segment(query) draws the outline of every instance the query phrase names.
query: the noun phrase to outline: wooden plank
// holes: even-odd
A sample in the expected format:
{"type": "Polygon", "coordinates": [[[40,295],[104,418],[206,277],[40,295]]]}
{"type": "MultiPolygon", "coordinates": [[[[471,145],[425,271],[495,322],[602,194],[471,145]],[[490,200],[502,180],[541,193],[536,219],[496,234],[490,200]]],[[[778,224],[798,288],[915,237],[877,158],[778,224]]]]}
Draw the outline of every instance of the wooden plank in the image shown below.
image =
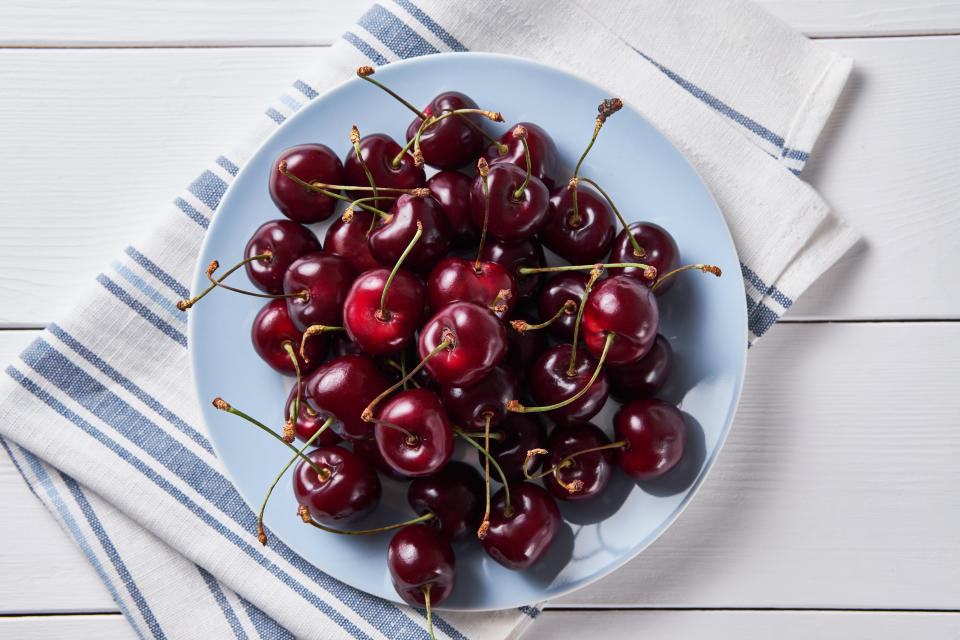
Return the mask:
{"type": "Polygon", "coordinates": [[[120,613],[110,615],[38,616],[0,618],[0,640],[48,640],[52,638],[70,638],[74,640],[100,640],[106,638],[113,640],[137,640],[138,637],[133,628],[120,613]]]}
{"type": "Polygon", "coordinates": [[[799,31],[815,37],[945,34],[960,34],[960,4],[952,0],[757,0],[762,6],[799,31]]]}

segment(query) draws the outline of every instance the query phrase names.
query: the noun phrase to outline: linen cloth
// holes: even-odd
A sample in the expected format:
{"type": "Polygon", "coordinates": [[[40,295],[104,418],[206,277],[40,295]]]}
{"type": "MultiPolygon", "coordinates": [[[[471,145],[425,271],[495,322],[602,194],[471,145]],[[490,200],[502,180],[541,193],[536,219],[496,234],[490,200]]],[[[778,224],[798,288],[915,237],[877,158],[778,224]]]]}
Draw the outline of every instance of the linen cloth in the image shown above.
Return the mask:
{"type": "MultiPolygon", "coordinates": [[[[569,70],[617,94],[665,133],[693,164],[712,191],[731,229],[743,265],[751,342],[763,335],[804,289],[854,244],[856,237],[799,176],[851,69],[851,62],[802,37],[748,2],[739,0],[576,3],[571,0],[508,2],[381,0],[331,48],[318,53],[316,67],[297,78],[238,148],[218,157],[175,200],[152,234],[131,246],[98,277],[80,307],[49,328],[8,367],[0,382],[0,429],[3,445],[31,488],[82,549],[141,638],[426,638],[424,612],[382,600],[348,587],[306,562],[274,536],[266,549],[254,538],[256,516],[227,478],[206,435],[193,388],[185,334],[186,318],[173,304],[187,296],[201,242],[225,190],[258,143],[301,106],[354,73],[356,67],[438,52],[477,50],[516,54],[569,70]]],[[[434,618],[438,638],[483,639],[518,637],[541,610],[537,606],[492,613],[442,613],[434,618]]]]}

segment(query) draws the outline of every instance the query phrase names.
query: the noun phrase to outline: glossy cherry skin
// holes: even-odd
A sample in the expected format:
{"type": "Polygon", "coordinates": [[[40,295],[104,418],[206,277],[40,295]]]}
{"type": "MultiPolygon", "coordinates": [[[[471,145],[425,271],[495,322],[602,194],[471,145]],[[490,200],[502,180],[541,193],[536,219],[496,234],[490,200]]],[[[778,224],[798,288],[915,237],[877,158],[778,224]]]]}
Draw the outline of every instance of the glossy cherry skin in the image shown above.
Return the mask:
{"type": "Polygon", "coordinates": [[[275,370],[284,375],[296,376],[296,370],[287,351],[283,347],[284,343],[291,343],[302,375],[312,371],[322,362],[327,350],[326,340],[320,335],[317,340],[308,340],[306,348],[309,361],[305,362],[299,352],[302,334],[293,324],[288,314],[286,301],[282,299],[271,300],[258,312],[252,324],[251,337],[255,352],[275,370]]]}
{"type": "Polygon", "coordinates": [[[516,298],[514,291],[516,287],[513,277],[505,267],[493,262],[481,261],[477,270],[475,261],[449,256],[440,261],[431,272],[427,282],[427,296],[432,309],[438,309],[452,302],[461,301],[470,301],[490,309],[501,319],[507,317],[513,310],[516,298]],[[510,292],[506,298],[498,297],[501,291],[510,292]],[[502,306],[502,310],[494,310],[494,301],[498,301],[496,306],[502,306]]]}
{"type": "Polygon", "coordinates": [[[371,437],[365,440],[361,440],[353,442],[353,447],[354,453],[360,457],[382,474],[395,480],[402,481],[407,481],[411,479],[407,476],[399,472],[388,464],[380,452],[379,448],[375,439],[371,437]]]}
{"type": "MultiPolygon", "coordinates": [[[[372,176],[377,187],[384,187],[408,189],[424,186],[425,175],[422,167],[416,167],[411,153],[404,153],[398,167],[394,169],[392,162],[401,150],[401,146],[386,134],[376,133],[362,137],[359,143],[361,154],[372,176]]],[[[351,147],[346,154],[343,166],[345,185],[368,187],[370,184],[362,166],[356,155],[355,149],[351,147]]],[[[381,200],[374,204],[384,211],[391,200],[381,200]]],[[[372,192],[358,192],[367,195],[372,195],[372,192]]]]}
{"type": "Polygon", "coordinates": [[[573,339],[578,310],[590,276],[584,272],[573,271],[571,272],[560,272],[552,276],[545,284],[539,295],[538,306],[541,322],[551,319],[570,299],[575,303],[572,312],[565,312],[546,328],[549,332],[561,340],[569,341],[573,339]]]}
{"type": "MultiPolygon", "coordinates": [[[[533,397],[540,406],[556,404],[576,394],[588,384],[597,366],[597,362],[582,348],[577,348],[574,375],[567,375],[572,349],[570,344],[559,344],[547,350],[534,364],[531,370],[530,384],[533,397]]],[[[609,384],[605,373],[601,371],[587,392],[575,401],[565,406],[549,411],[548,415],[559,425],[568,426],[585,423],[600,411],[608,398],[609,384]]]]}
{"type": "Polygon", "coordinates": [[[470,187],[472,179],[464,174],[454,171],[441,171],[427,180],[426,187],[430,189],[433,198],[439,202],[447,218],[451,232],[451,240],[454,246],[463,246],[475,243],[479,237],[479,230],[473,225],[470,214],[470,187]]]}
{"type": "Polygon", "coordinates": [[[455,424],[465,429],[482,431],[485,427],[486,418],[489,414],[491,427],[496,427],[509,413],[506,409],[507,402],[518,398],[519,386],[516,375],[504,366],[496,366],[484,378],[472,385],[464,387],[458,386],[444,386],[442,392],[443,402],[455,424]]]}
{"type": "Polygon", "coordinates": [[[506,503],[504,489],[497,492],[492,499],[489,530],[482,543],[488,554],[503,566],[513,570],[525,569],[539,561],[547,551],[558,533],[561,523],[560,512],[551,496],[539,486],[525,482],[510,484],[511,510],[509,515],[505,513],[506,503]]]}
{"type": "Polygon", "coordinates": [[[270,196],[280,211],[290,219],[304,224],[323,221],[331,216],[336,208],[337,200],[330,196],[309,189],[279,172],[279,163],[285,160],[287,172],[308,183],[342,184],[344,169],[340,160],[330,148],[321,144],[304,144],[292,147],[281,153],[272,165],[268,185],[270,196]]]}
{"type": "Polygon", "coordinates": [[[606,201],[590,187],[578,187],[577,206],[578,220],[574,222],[573,193],[564,185],[553,191],[551,195],[547,221],[539,235],[544,245],[572,264],[590,264],[602,262],[609,252],[614,240],[615,231],[614,224],[615,216],[606,201]]]}
{"type": "Polygon", "coordinates": [[[652,396],[662,388],[668,379],[671,370],[673,358],[673,351],[667,339],[661,334],[657,334],[653,345],[646,355],[636,362],[624,365],[615,365],[605,366],[613,395],[624,400],[652,396]]]}
{"type": "MultiPolygon", "coordinates": [[[[624,229],[619,233],[613,245],[609,262],[639,262],[656,268],[658,277],[680,266],[678,246],[672,236],[660,226],[650,222],[634,222],[629,225],[629,229],[645,253],[642,257],[635,256],[633,247],[624,229]]],[[[648,287],[657,280],[644,277],[642,268],[614,268],[609,270],[611,275],[629,275],[648,287]]],[[[660,296],[668,291],[672,285],[672,280],[666,280],[656,291],[656,295],[660,296]]]]}
{"type": "Polygon", "coordinates": [[[368,440],[373,434],[373,424],[361,420],[361,414],[370,402],[390,386],[372,358],[356,355],[349,355],[333,359],[323,364],[304,381],[305,398],[323,421],[332,416],[334,420],[330,427],[342,438],[353,441],[368,440]]]}
{"type": "Polygon", "coordinates": [[[292,323],[301,331],[305,331],[310,325],[318,324],[339,327],[342,323],[342,311],[347,293],[354,280],[356,273],[350,262],[346,259],[331,253],[317,252],[302,257],[290,265],[284,277],[284,292],[288,294],[306,292],[308,296],[307,300],[297,297],[285,299],[292,323]]]}
{"type": "MultiPolygon", "coordinates": [[[[484,139],[479,130],[483,117],[474,113],[446,117],[422,133],[420,137],[420,148],[426,164],[441,169],[455,169],[471,163],[479,156],[483,148],[484,139]],[[471,122],[476,126],[471,126],[466,120],[471,122]]],[[[476,102],[465,94],[454,91],[447,91],[436,96],[423,111],[427,116],[440,114],[445,110],[468,109],[478,109],[476,102]]],[[[409,124],[406,134],[407,141],[413,139],[423,122],[423,118],[417,117],[409,124]]]]}
{"type": "MultiPolygon", "coordinates": [[[[301,389],[301,399],[298,416],[295,422],[295,431],[297,440],[304,442],[308,441],[325,423],[325,419],[321,419],[321,415],[310,407],[301,389]]],[[[328,427],[317,439],[313,441],[313,446],[319,447],[337,444],[341,439],[332,428],[328,427]]],[[[297,395],[297,388],[295,383],[285,405],[283,417],[284,421],[289,418],[292,406],[297,395]]]]}
{"type": "Polygon", "coordinates": [[[328,446],[315,449],[305,455],[318,466],[330,472],[326,480],[322,480],[312,466],[301,460],[295,468],[293,476],[293,488],[298,503],[307,506],[312,517],[319,522],[328,524],[348,522],[362,518],[375,508],[381,496],[381,484],[373,467],[351,452],[339,446],[328,446]]]}
{"type": "Polygon", "coordinates": [[[437,311],[421,328],[418,343],[418,354],[422,360],[432,351],[450,337],[455,343],[442,350],[428,360],[423,368],[441,385],[468,386],[480,381],[495,366],[503,360],[507,349],[507,336],[505,327],[491,311],[475,303],[462,301],[449,304],[437,311]]]}
{"type": "Polygon", "coordinates": [[[387,553],[387,564],[394,587],[403,600],[410,604],[421,607],[425,605],[425,586],[430,584],[430,602],[432,607],[445,601],[454,589],[455,583],[455,555],[449,542],[435,529],[427,525],[418,523],[404,527],[397,532],[389,543],[387,553]]]}
{"type": "Polygon", "coordinates": [[[439,203],[430,196],[424,197],[401,195],[390,212],[391,217],[389,221],[379,220],[373,231],[368,236],[370,251],[374,258],[384,264],[392,265],[397,263],[417,232],[417,223],[422,224],[422,235],[404,260],[403,267],[412,271],[427,272],[448,253],[451,245],[449,224],[439,203]]]}
{"type": "Polygon", "coordinates": [[[371,227],[373,214],[356,207],[351,222],[345,222],[341,219],[335,220],[327,230],[324,243],[326,250],[330,253],[340,256],[349,260],[358,274],[368,270],[383,266],[371,254],[369,244],[367,240],[367,232],[371,227]]]}
{"type": "Polygon", "coordinates": [[[433,513],[435,517],[423,523],[436,529],[447,539],[453,541],[461,540],[475,534],[482,520],[484,510],[485,486],[482,478],[474,468],[464,462],[452,461],[434,475],[416,479],[409,485],[407,495],[410,506],[419,515],[433,513]]]}
{"type": "MultiPolygon", "coordinates": [[[[542,128],[535,124],[527,122],[520,122],[527,131],[527,144],[529,148],[531,159],[531,174],[536,177],[550,190],[556,188],[560,169],[559,154],[555,143],[550,135],[542,128]]],[[[515,139],[512,134],[514,127],[509,128],[500,138],[499,143],[507,145],[508,150],[502,155],[495,145],[489,145],[483,156],[492,164],[497,163],[511,163],[526,171],[527,168],[523,144],[519,139],[515,139]]]]}
{"type": "Polygon", "coordinates": [[[373,431],[381,454],[389,465],[399,472],[411,477],[421,477],[434,474],[446,465],[453,453],[454,443],[452,427],[444,407],[437,395],[425,389],[411,389],[397,394],[385,402],[377,413],[377,419],[401,427],[411,433],[411,437],[396,429],[377,423],[373,431]]]}
{"type": "Polygon", "coordinates": [[[517,243],[508,243],[488,238],[487,242],[481,250],[481,260],[493,262],[502,265],[515,277],[517,304],[527,300],[535,299],[543,279],[543,274],[532,274],[522,275],[517,272],[520,267],[538,268],[546,266],[546,259],[540,242],[534,238],[529,238],[517,243]]]}
{"type": "Polygon", "coordinates": [[[336,358],[347,355],[367,355],[343,332],[333,332],[329,334],[330,338],[330,354],[331,358],[336,358]]]}
{"type": "MultiPolygon", "coordinates": [[[[520,380],[525,381],[529,376],[529,370],[531,365],[548,347],[546,332],[537,330],[520,333],[511,326],[507,329],[509,341],[507,354],[504,361],[506,365],[512,369],[520,380]]],[[[521,319],[530,324],[535,324],[539,322],[531,313],[517,314],[514,319],[521,319]]]]}
{"type": "MultiPolygon", "coordinates": [[[[568,465],[558,469],[555,473],[544,477],[544,485],[557,499],[573,502],[587,500],[596,496],[603,492],[609,484],[614,472],[616,461],[614,450],[608,449],[579,455],[569,461],[568,465]],[[578,488],[570,485],[577,481],[583,485],[578,488]],[[560,485],[557,476],[560,480],[574,491],[560,485]]],[[[545,468],[551,468],[559,464],[568,456],[583,450],[610,444],[609,438],[597,427],[589,423],[571,427],[556,428],[551,434],[546,448],[549,452],[543,464],[545,468]]]]}
{"type": "MultiPolygon", "coordinates": [[[[539,179],[532,177],[518,199],[516,193],[526,179],[526,172],[515,165],[503,163],[490,166],[487,179],[489,195],[488,234],[503,241],[515,243],[528,238],[540,231],[546,224],[550,198],[549,192],[539,179]]],[[[482,230],[486,211],[486,198],[482,184],[482,179],[478,173],[471,186],[470,214],[473,224],[482,230]]]]}
{"type": "Polygon", "coordinates": [[[614,431],[616,440],[625,440],[629,443],[625,448],[619,449],[617,455],[621,468],[630,476],[639,480],[648,480],[659,477],[674,467],[682,458],[687,439],[687,428],[683,416],[675,406],[661,400],[652,398],[641,398],[623,405],[614,416],[614,431]]]}
{"type": "Polygon", "coordinates": [[[269,260],[254,260],[245,265],[246,273],[256,287],[268,293],[280,295],[283,291],[283,277],[289,265],[302,256],[321,250],[321,244],[312,231],[300,224],[287,220],[272,220],[261,225],[254,233],[246,245],[244,257],[249,258],[269,251],[274,256],[269,260]]]}
{"type": "Polygon", "coordinates": [[[373,355],[387,354],[401,350],[411,341],[423,315],[425,296],[424,287],[416,276],[403,269],[398,270],[387,291],[385,315],[380,313],[382,294],[390,273],[390,269],[380,268],[363,273],[355,279],[345,299],[343,311],[343,325],[349,338],[366,353],[373,355]]]}
{"type": "Polygon", "coordinates": [[[655,339],[659,321],[658,305],[652,292],[630,276],[616,276],[602,280],[595,284],[587,298],[582,315],[582,331],[587,347],[594,356],[599,358],[604,348],[608,332],[615,334],[604,364],[629,364],[643,357],[651,348],[655,339]]]}
{"type": "MultiPolygon", "coordinates": [[[[523,466],[527,452],[534,449],[546,448],[547,438],[543,424],[532,414],[524,414],[510,413],[497,427],[492,433],[499,435],[499,439],[491,439],[489,450],[510,482],[524,479],[523,466]]],[[[542,454],[533,455],[527,467],[528,472],[533,474],[540,468],[544,457],[542,454]]],[[[491,478],[500,482],[500,476],[491,468],[491,478]]],[[[483,465],[485,458],[478,450],[478,462],[483,465]]]]}

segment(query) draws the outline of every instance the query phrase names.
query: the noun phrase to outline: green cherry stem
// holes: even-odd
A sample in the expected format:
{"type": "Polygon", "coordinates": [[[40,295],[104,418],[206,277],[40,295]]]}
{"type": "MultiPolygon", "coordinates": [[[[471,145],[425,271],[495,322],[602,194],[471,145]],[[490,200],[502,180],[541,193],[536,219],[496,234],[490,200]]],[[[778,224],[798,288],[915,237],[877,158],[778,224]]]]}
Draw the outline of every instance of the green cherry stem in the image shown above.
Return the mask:
{"type": "Polygon", "coordinates": [[[300,356],[306,364],[310,361],[305,352],[305,346],[309,337],[329,332],[343,331],[345,330],[343,326],[337,326],[316,324],[308,327],[303,333],[299,349],[300,356]]]}
{"type": "Polygon", "coordinates": [[[430,640],[435,640],[432,621],[431,594],[432,583],[428,583],[421,588],[423,592],[427,616],[427,620],[430,640]]]}
{"type": "Polygon", "coordinates": [[[350,136],[350,141],[354,148],[356,156],[364,171],[372,190],[374,198],[378,195],[378,188],[368,167],[362,155],[359,143],[361,138],[359,131],[356,125],[352,125],[350,136]]]}
{"type": "Polygon", "coordinates": [[[376,422],[373,415],[373,410],[378,403],[399,388],[414,376],[423,368],[427,361],[439,353],[443,350],[455,345],[456,341],[452,333],[445,331],[441,336],[445,339],[422,359],[420,363],[406,374],[402,379],[384,391],[370,402],[361,414],[361,418],[367,422],[376,422]]]}
{"type": "Polygon", "coordinates": [[[594,187],[606,200],[614,212],[625,231],[633,247],[633,252],[635,257],[639,258],[645,256],[645,250],[641,247],[631,231],[627,222],[608,194],[592,179],[583,177],[571,179],[568,189],[572,189],[574,193],[574,198],[576,198],[577,188],[577,183],[580,181],[586,182],[594,187]]]}
{"type": "Polygon", "coordinates": [[[722,272],[720,268],[712,265],[700,264],[693,264],[680,267],[665,274],[658,279],[650,287],[651,291],[655,291],[665,280],[683,271],[697,269],[701,270],[704,273],[711,273],[718,277],[722,276],[722,272]]]}
{"type": "Polygon", "coordinates": [[[482,185],[484,196],[484,217],[477,255],[474,268],[478,275],[481,271],[480,266],[482,250],[484,246],[487,234],[490,205],[488,180],[489,164],[485,158],[479,157],[477,164],[478,173],[481,177],[482,185]]]}
{"type": "Polygon", "coordinates": [[[574,458],[583,454],[615,448],[621,448],[628,445],[626,439],[609,444],[585,449],[572,453],[561,460],[558,464],[551,468],[534,475],[530,475],[528,469],[529,463],[532,457],[539,454],[545,454],[549,452],[544,449],[535,449],[528,451],[522,467],[525,478],[529,480],[535,480],[553,474],[558,484],[572,494],[580,491],[583,487],[582,481],[578,480],[574,480],[570,483],[566,483],[561,480],[558,474],[559,470],[571,465],[574,458]]]}
{"type": "MultiPolygon", "coordinates": [[[[501,479],[505,493],[505,508],[504,513],[507,517],[511,516],[513,512],[511,504],[509,486],[507,479],[499,464],[489,451],[473,439],[469,434],[459,427],[454,425],[453,430],[456,435],[460,437],[483,454],[489,462],[493,465],[501,479]]],[[[478,531],[478,538],[482,540],[486,537],[486,534],[489,527],[489,520],[485,515],[485,519],[482,523],[478,531]]]]}
{"type": "MultiPolygon", "coordinates": [[[[301,186],[308,189],[348,203],[352,202],[352,198],[347,197],[341,194],[323,188],[312,183],[306,182],[288,171],[286,161],[281,161],[278,166],[278,171],[283,175],[301,186]]],[[[371,212],[376,213],[382,216],[387,216],[387,213],[366,204],[360,204],[361,207],[371,212]]]]}
{"type": "MultiPolygon", "coordinates": [[[[223,284],[223,280],[229,273],[218,279],[214,279],[213,274],[219,267],[219,262],[213,259],[206,270],[206,275],[212,287],[219,287],[237,293],[254,297],[270,299],[275,299],[298,298],[305,300],[309,300],[309,294],[306,290],[294,293],[284,294],[268,294],[248,291],[223,284]]],[[[200,297],[206,294],[205,290],[200,297]]],[[[186,308],[186,303],[183,304],[186,308]]]]}
{"type": "Polygon", "coordinates": [[[362,66],[357,69],[357,75],[364,80],[378,87],[391,96],[406,107],[420,118],[427,118],[426,114],[422,112],[392,90],[378,81],[370,77],[375,73],[374,68],[369,66],[362,66]]]}
{"type": "Polygon", "coordinates": [[[567,373],[572,377],[575,372],[576,353],[582,316],[586,301],[590,291],[602,272],[602,267],[598,266],[592,269],[578,308],[577,316],[575,320],[570,362],[567,373]]]}
{"type": "Polygon", "coordinates": [[[521,125],[517,125],[513,130],[512,135],[514,139],[519,139],[523,145],[526,164],[526,174],[524,182],[520,186],[513,194],[513,199],[519,201],[523,194],[530,180],[532,166],[530,153],[526,138],[527,138],[527,130],[521,125]]]}
{"type": "Polygon", "coordinates": [[[617,268],[639,268],[644,270],[644,276],[648,279],[652,279],[656,278],[657,272],[655,267],[639,263],[631,262],[627,263],[611,263],[587,265],[565,265],[550,267],[522,267],[517,269],[517,273],[524,275],[540,273],[560,272],[569,271],[584,271],[591,270],[598,266],[604,269],[617,268]]]}
{"type": "Polygon", "coordinates": [[[304,505],[299,505],[297,512],[304,523],[310,524],[316,528],[327,532],[342,535],[369,535],[400,528],[405,526],[424,522],[436,517],[434,513],[430,512],[410,520],[381,527],[363,530],[340,530],[329,527],[315,521],[310,514],[308,508],[304,505]]]}
{"type": "Polygon", "coordinates": [[[495,122],[503,122],[503,118],[500,113],[481,109],[458,109],[454,110],[444,110],[440,115],[433,115],[423,120],[415,136],[412,138],[414,150],[413,156],[415,165],[419,167],[424,164],[423,156],[420,146],[420,139],[423,133],[442,120],[452,116],[459,115],[474,114],[481,115],[495,122]]]}
{"type": "Polygon", "coordinates": [[[296,421],[299,416],[302,393],[302,382],[300,366],[293,344],[289,341],[284,341],[281,346],[287,353],[295,369],[297,382],[297,394],[294,402],[291,407],[290,416],[288,421],[284,426],[284,430],[283,439],[287,442],[292,443],[295,438],[295,429],[296,421]]]}
{"type": "Polygon", "coordinates": [[[547,327],[564,315],[572,315],[576,309],[576,301],[571,299],[566,301],[550,319],[538,324],[528,324],[525,320],[519,319],[510,321],[510,324],[518,333],[523,334],[527,331],[532,330],[539,330],[547,327]]]}
{"type": "Polygon", "coordinates": [[[264,260],[268,262],[272,261],[273,257],[273,253],[269,250],[265,250],[263,253],[243,259],[217,279],[216,283],[212,283],[208,286],[199,294],[189,299],[177,301],[176,305],[179,310],[184,311],[190,308],[198,301],[215,288],[227,277],[240,268],[250,262],[257,260],[264,260]]]}
{"type": "MultiPolygon", "coordinates": [[[[592,136],[586,148],[577,162],[571,184],[576,184],[575,182],[579,175],[579,171],[582,164],[594,144],[603,125],[609,115],[611,115],[622,108],[622,101],[618,98],[610,98],[603,101],[598,107],[598,115],[595,120],[595,124],[592,136]]],[[[579,226],[580,220],[578,208],[578,193],[575,187],[572,191],[573,211],[573,216],[571,222],[573,227],[579,226]]]]}
{"type": "Polygon", "coordinates": [[[383,320],[387,320],[391,317],[391,313],[386,307],[386,301],[388,289],[397,272],[398,272],[403,262],[413,249],[415,245],[422,235],[423,231],[422,222],[418,220],[416,224],[417,230],[391,271],[386,281],[382,292],[380,308],[377,314],[377,318],[383,320]]]}

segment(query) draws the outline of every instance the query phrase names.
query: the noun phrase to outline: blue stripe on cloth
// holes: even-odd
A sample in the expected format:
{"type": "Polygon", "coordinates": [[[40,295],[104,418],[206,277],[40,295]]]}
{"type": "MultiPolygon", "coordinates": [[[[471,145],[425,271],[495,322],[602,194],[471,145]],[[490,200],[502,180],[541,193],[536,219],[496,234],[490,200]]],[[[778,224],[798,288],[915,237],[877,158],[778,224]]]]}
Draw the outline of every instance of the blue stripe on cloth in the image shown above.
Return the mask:
{"type": "Polygon", "coordinates": [[[47,327],[51,333],[75,352],[145,404],[209,453],[215,455],[212,445],[205,436],[125,376],[112,367],[57,324],[53,323],[47,327]]]}
{"type": "Polygon", "coordinates": [[[449,47],[452,51],[463,52],[467,51],[466,47],[455,38],[421,9],[408,0],[393,0],[396,4],[402,7],[449,47]]]}
{"type": "Polygon", "coordinates": [[[359,20],[358,24],[379,40],[388,48],[403,59],[411,58],[439,52],[438,50],[396,16],[378,4],[374,4],[359,20]]]}
{"type": "Polygon", "coordinates": [[[755,336],[760,337],[766,333],[778,319],[779,315],[762,303],[758,303],[754,311],[749,315],[748,328],[755,336]]]}
{"type": "Polygon", "coordinates": [[[278,124],[282,124],[287,118],[273,107],[266,108],[265,114],[272,120],[278,124]]]}
{"type": "MultiPolygon", "coordinates": [[[[197,210],[185,200],[179,197],[175,199],[174,204],[186,215],[193,220],[203,228],[206,229],[209,227],[209,219],[197,210]]],[[[189,295],[183,297],[188,297],[189,295]]]]}
{"type": "Polygon", "coordinates": [[[282,94],[279,100],[293,111],[298,110],[302,105],[302,104],[288,95],[282,94]]]}
{"type": "Polygon", "coordinates": [[[187,344],[186,336],[151,311],[144,305],[132,296],[104,274],[99,274],[96,279],[105,288],[125,304],[135,311],[155,327],[170,338],[186,348],[187,344]]]}
{"type": "Polygon", "coordinates": [[[314,89],[301,80],[297,79],[293,84],[293,87],[296,89],[306,97],[311,100],[317,97],[320,94],[314,89]]]}
{"type": "Polygon", "coordinates": [[[181,298],[190,298],[190,293],[189,289],[132,246],[128,246],[124,250],[126,254],[145,270],[171,289],[181,298]]]}
{"type": "Polygon", "coordinates": [[[342,36],[343,39],[352,44],[362,53],[372,60],[375,65],[383,65],[388,63],[388,60],[384,57],[365,41],[350,31],[346,31],[342,36]]]}
{"type": "Polygon", "coordinates": [[[793,149],[784,148],[781,153],[782,157],[786,158],[795,159],[806,162],[810,157],[808,152],[801,151],[793,149]]]}
{"type": "Polygon", "coordinates": [[[165,309],[175,318],[184,325],[187,323],[186,314],[178,309],[175,303],[161,294],[155,289],[149,285],[141,278],[125,267],[118,261],[115,260],[111,262],[111,267],[125,280],[146,295],[159,306],[165,309]]]}
{"type": "Polygon", "coordinates": [[[799,176],[802,172],[802,170],[797,168],[789,168],[788,170],[793,174],[797,176],[799,176]]]}
{"type": "Polygon", "coordinates": [[[741,271],[744,278],[748,281],[764,296],[768,295],[786,309],[792,305],[793,301],[775,287],[766,285],[758,275],[743,263],[741,263],[741,271]]]}
{"type": "Polygon", "coordinates": [[[224,615],[224,616],[234,633],[235,637],[239,640],[250,640],[240,623],[239,619],[225,595],[219,583],[214,576],[198,565],[195,565],[197,569],[224,615]]]}
{"type": "MultiPolygon", "coordinates": [[[[198,457],[39,338],[21,356],[24,362],[86,409],[132,441],[146,453],[180,478],[244,529],[254,532],[257,518],[229,480],[198,457]]],[[[391,603],[367,596],[320,571],[278,540],[273,545],[274,550],[388,636],[422,634],[423,630],[391,603]]],[[[71,413],[63,415],[108,446],[114,444],[119,450],[118,454],[184,504],[189,500],[166,480],[81,418],[71,413]]],[[[277,575],[271,562],[209,515],[205,513],[202,517],[216,530],[232,540],[254,559],[277,575]]],[[[279,577],[315,605],[322,601],[281,571],[279,577]]],[[[61,403],[38,387],[40,398],[53,407],[61,403]]],[[[6,371],[18,380],[31,381],[11,367],[6,371]]],[[[330,608],[330,616],[341,615],[330,608]]]]}
{"type": "Polygon", "coordinates": [[[80,487],[73,478],[61,472],[60,475],[110,560],[155,638],[159,640],[166,637],[150,607],[116,548],[80,487]]]}
{"type": "Polygon", "coordinates": [[[519,607],[520,611],[532,619],[536,619],[540,615],[541,611],[539,608],[530,606],[519,607]]]}
{"type": "Polygon", "coordinates": [[[248,617],[251,621],[260,637],[264,640],[296,640],[294,635],[250,602],[240,597],[241,602],[245,609],[248,617]]]}
{"type": "MultiPolygon", "coordinates": [[[[67,508],[59,492],[38,458],[26,449],[18,448],[30,466],[34,476],[43,488],[51,503],[60,515],[64,523],[88,560],[98,574],[113,598],[139,637],[143,640],[145,636],[123,600],[113,582],[108,575],[72,515],[67,508]]],[[[0,438],[0,442],[24,479],[33,492],[37,495],[32,483],[20,465],[6,441],[0,438]]]]}
{"type": "Polygon", "coordinates": [[[215,211],[228,186],[224,180],[209,170],[206,170],[188,186],[188,190],[211,210],[215,211]]]}
{"type": "Polygon", "coordinates": [[[227,158],[221,155],[216,159],[216,163],[224,169],[233,176],[236,176],[239,171],[239,167],[227,158]]]}

